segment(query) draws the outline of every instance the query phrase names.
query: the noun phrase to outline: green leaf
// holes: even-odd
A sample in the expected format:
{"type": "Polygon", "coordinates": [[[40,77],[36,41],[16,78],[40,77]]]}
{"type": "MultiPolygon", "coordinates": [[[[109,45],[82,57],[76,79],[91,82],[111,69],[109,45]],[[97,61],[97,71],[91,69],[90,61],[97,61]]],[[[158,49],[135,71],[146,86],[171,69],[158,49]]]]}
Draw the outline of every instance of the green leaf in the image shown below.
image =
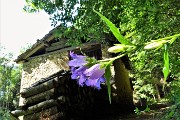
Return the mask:
{"type": "Polygon", "coordinates": [[[177,36],[173,37],[170,41],[170,45],[171,44],[179,37],[177,36]]]}
{"type": "Polygon", "coordinates": [[[164,57],[164,65],[163,69],[164,79],[166,80],[169,74],[169,59],[168,48],[167,44],[165,44],[164,57]]]}
{"type": "Polygon", "coordinates": [[[105,72],[106,83],[108,88],[108,91],[109,101],[111,105],[111,87],[110,83],[111,75],[111,70],[110,65],[112,64],[108,64],[106,67],[105,72]]]}
{"type": "Polygon", "coordinates": [[[132,44],[128,42],[120,33],[118,28],[108,19],[104,16],[98,12],[94,10],[94,12],[98,14],[101,18],[108,26],[113,34],[117,39],[120,43],[125,44],[132,44]]]}
{"type": "Polygon", "coordinates": [[[172,109],[172,112],[171,110],[169,114],[168,114],[166,118],[170,119],[174,114],[175,113],[172,109]]]}
{"type": "Polygon", "coordinates": [[[91,57],[87,57],[86,60],[88,63],[85,65],[88,67],[90,67],[97,63],[97,60],[95,58],[91,57]]]}

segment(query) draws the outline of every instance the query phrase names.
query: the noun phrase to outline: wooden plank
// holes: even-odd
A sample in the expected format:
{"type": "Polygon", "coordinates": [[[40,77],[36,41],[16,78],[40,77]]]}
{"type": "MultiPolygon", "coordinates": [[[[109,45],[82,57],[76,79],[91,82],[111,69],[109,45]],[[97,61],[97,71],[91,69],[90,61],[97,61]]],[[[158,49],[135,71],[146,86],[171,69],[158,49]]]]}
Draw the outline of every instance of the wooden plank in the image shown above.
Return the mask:
{"type": "Polygon", "coordinates": [[[49,52],[61,49],[69,46],[66,45],[64,44],[61,45],[55,46],[51,46],[46,48],[46,52],[49,52]]]}
{"type": "Polygon", "coordinates": [[[64,45],[66,44],[67,40],[62,38],[63,39],[61,39],[57,42],[51,44],[51,46],[55,46],[64,45]]]}

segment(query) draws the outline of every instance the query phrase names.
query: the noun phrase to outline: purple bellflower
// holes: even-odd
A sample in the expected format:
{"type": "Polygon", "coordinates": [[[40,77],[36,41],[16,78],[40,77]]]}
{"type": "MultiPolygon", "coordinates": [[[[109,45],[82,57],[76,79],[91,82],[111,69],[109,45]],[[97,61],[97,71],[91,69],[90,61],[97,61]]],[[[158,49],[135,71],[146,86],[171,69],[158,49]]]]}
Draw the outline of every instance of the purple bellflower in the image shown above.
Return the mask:
{"type": "Polygon", "coordinates": [[[105,80],[103,76],[105,72],[105,69],[104,68],[100,68],[100,64],[96,64],[94,65],[88,69],[87,68],[84,72],[84,74],[89,78],[87,79],[85,84],[88,86],[90,86],[94,87],[98,89],[100,89],[100,84],[101,82],[105,82],[105,80]]]}
{"type": "Polygon", "coordinates": [[[69,66],[78,67],[80,67],[88,63],[87,62],[86,59],[85,61],[86,56],[74,54],[73,52],[70,52],[70,55],[73,60],[69,61],[69,66]]]}
{"type": "Polygon", "coordinates": [[[105,78],[103,77],[105,72],[105,69],[104,68],[100,68],[100,64],[96,64],[89,68],[85,65],[89,62],[87,61],[86,60],[86,56],[74,54],[73,52],[70,52],[70,55],[72,59],[73,60],[69,61],[69,65],[71,68],[72,75],[71,76],[72,79],[76,79],[77,80],[79,85],[81,86],[85,86],[83,85],[94,87],[98,89],[101,89],[100,84],[103,82],[105,82],[105,78]]]}
{"type": "Polygon", "coordinates": [[[84,74],[83,73],[87,68],[83,65],[87,64],[87,61],[85,60],[86,56],[79,55],[75,54],[72,52],[70,52],[70,55],[72,59],[73,60],[69,61],[69,65],[71,68],[72,75],[71,76],[72,79],[76,79],[78,80],[78,84],[81,86],[83,86],[85,82],[86,78],[84,74]]]}
{"type": "Polygon", "coordinates": [[[82,66],[78,68],[72,67],[71,68],[72,75],[71,76],[72,79],[77,79],[78,80],[78,84],[81,86],[83,86],[87,78],[86,77],[83,73],[87,68],[84,66],[82,66]]]}

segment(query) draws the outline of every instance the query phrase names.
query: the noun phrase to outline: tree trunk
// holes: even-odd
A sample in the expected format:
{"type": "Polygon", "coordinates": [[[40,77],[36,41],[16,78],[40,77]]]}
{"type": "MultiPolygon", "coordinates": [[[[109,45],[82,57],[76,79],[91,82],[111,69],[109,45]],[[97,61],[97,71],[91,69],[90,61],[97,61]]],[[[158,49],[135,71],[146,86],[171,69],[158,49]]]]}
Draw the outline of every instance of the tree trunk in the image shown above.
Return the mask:
{"type": "Polygon", "coordinates": [[[134,110],[133,97],[133,92],[130,80],[129,79],[129,75],[128,71],[125,67],[125,66],[122,61],[121,59],[116,59],[118,60],[115,60],[113,64],[114,66],[115,75],[114,77],[115,81],[115,85],[116,89],[115,92],[116,96],[114,96],[116,102],[122,106],[123,110],[124,112],[126,108],[128,110],[126,111],[133,110],[134,110]]]}

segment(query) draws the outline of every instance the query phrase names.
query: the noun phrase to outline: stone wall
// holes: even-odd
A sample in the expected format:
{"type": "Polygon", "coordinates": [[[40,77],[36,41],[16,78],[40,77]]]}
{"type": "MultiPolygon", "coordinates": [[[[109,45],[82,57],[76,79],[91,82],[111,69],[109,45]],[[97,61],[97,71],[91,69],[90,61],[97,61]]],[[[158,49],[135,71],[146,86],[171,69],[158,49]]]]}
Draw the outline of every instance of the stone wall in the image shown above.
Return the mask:
{"type": "MultiPolygon", "coordinates": [[[[24,89],[25,89],[29,87],[34,83],[43,78],[45,78],[55,73],[56,73],[61,70],[68,70],[69,68],[68,63],[69,59],[68,55],[68,51],[63,51],[65,52],[57,52],[50,54],[46,54],[32,58],[29,59],[28,62],[23,63],[22,77],[21,81],[21,85],[20,92],[24,89]]],[[[20,99],[19,106],[23,106],[23,102],[22,104],[23,99],[21,97],[20,99]]]]}

